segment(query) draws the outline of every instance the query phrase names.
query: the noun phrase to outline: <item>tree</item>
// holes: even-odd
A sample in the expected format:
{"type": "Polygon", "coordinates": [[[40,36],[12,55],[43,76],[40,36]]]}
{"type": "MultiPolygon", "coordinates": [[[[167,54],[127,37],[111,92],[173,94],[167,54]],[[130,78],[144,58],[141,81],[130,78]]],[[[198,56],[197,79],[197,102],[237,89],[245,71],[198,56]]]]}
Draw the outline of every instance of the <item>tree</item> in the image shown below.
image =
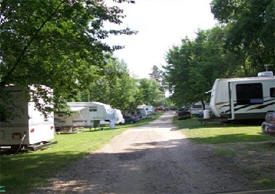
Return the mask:
{"type": "Polygon", "coordinates": [[[159,85],[161,91],[164,92],[164,88],[163,77],[163,71],[160,69],[155,65],[154,65],[152,69],[152,73],[149,74],[151,79],[152,79],[156,80],[159,85]]]}
{"type": "Polygon", "coordinates": [[[159,88],[159,85],[156,80],[144,78],[139,80],[139,86],[142,103],[145,104],[154,106],[158,106],[162,104],[164,100],[165,99],[164,94],[159,88]]]}
{"type": "Polygon", "coordinates": [[[212,86],[215,79],[219,77],[230,77],[237,71],[235,67],[241,66],[242,61],[232,53],[226,51],[223,46],[224,44],[225,29],[218,27],[212,28],[214,29],[203,31],[199,31],[195,40],[191,40],[187,38],[184,39],[181,46],[170,49],[167,55],[167,63],[169,64],[164,67],[165,71],[165,79],[169,86],[169,90],[173,93],[171,99],[179,106],[191,104],[202,100],[202,103],[210,97],[204,93],[212,88],[212,86]]]}
{"type": "MultiPolygon", "coordinates": [[[[0,2],[0,23],[1,27],[0,34],[0,92],[8,84],[14,84],[27,90],[27,86],[33,84],[37,85],[44,84],[54,89],[54,98],[44,98],[44,100],[54,102],[57,109],[66,99],[74,98],[79,90],[86,90],[89,82],[94,82],[97,77],[96,73],[105,66],[105,53],[113,49],[101,41],[111,34],[129,34],[133,33],[129,29],[111,30],[105,30],[102,25],[106,22],[120,24],[124,18],[123,11],[116,6],[109,7],[100,0],[31,0],[27,1],[21,0],[5,0],[0,2]]],[[[44,97],[42,89],[35,92],[38,95],[44,97]]],[[[131,2],[125,0],[115,1],[118,2],[131,2]]],[[[0,97],[5,95],[2,91],[0,97]]],[[[40,103],[35,103],[38,107],[40,103]]]]}
{"type": "Polygon", "coordinates": [[[226,24],[228,29],[227,37],[225,37],[226,43],[226,47],[232,51],[238,52],[241,50],[242,54],[246,56],[246,62],[251,68],[254,74],[258,72],[263,70],[263,64],[273,64],[272,68],[275,68],[275,44],[274,46],[275,38],[275,0],[261,0],[263,1],[255,0],[213,0],[211,4],[211,8],[215,18],[219,20],[222,24],[226,24]]]}
{"type": "Polygon", "coordinates": [[[135,109],[141,102],[140,91],[137,84],[136,80],[130,76],[128,71],[127,66],[124,62],[119,61],[116,59],[109,56],[107,62],[103,69],[98,72],[98,76],[95,82],[91,82],[88,90],[82,92],[82,97],[81,101],[97,101],[108,104],[112,105],[112,107],[120,109],[124,111],[129,110],[135,109]]]}

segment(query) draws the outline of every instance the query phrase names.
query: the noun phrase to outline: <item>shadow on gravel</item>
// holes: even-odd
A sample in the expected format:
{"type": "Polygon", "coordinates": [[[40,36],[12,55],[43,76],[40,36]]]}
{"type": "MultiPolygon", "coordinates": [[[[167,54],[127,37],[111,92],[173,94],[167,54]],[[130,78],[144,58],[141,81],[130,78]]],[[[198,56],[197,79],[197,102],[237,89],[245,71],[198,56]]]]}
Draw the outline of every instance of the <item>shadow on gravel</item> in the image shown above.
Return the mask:
{"type": "MultiPolygon", "coordinates": [[[[209,148],[205,146],[196,145],[192,146],[186,146],[188,140],[176,140],[157,142],[152,142],[133,144],[133,148],[121,153],[98,153],[90,154],[84,159],[74,163],[69,169],[65,169],[54,178],[54,185],[51,184],[45,187],[37,189],[34,193],[60,193],[64,192],[75,193],[200,193],[221,192],[248,189],[248,183],[246,179],[239,175],[237,171],[229,164],[213,155],[209,148]]],[[[26,158],[24,169],[33,171],[34,177],[24,177],[29,179],[29,183],[36,185],[41,182],[39,180],[39,166],[34,167],[30,164],[41,159],[33,157],[34,158],[26,158]]],[[[54,154],[46,156],[50,159],[39,164],[42,165],[51,161],[51,165],[54,165],[54,160],[65,160],[70,157],[74,157],[74,154],[69,152],[63,155],[54,154]]],[[[13,180],[4,180],[8,191],[8,182],[13,180]]],[[[20,187],[20,180],[18,180],[18,187],[20,187]]]]}

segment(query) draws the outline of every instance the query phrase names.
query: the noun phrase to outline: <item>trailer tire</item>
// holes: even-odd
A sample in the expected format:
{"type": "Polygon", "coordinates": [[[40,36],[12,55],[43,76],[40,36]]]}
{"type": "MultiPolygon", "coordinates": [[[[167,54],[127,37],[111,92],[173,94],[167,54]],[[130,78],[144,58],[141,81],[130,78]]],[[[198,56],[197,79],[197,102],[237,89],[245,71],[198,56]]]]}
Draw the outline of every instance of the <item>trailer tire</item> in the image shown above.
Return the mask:
{"type": "Polygon", "coordinates": [[[10,153],[15,153],[19,152],[22,148],[22,146],[20,145],[12,145],[10,151],[12,152],[10,153]]]}

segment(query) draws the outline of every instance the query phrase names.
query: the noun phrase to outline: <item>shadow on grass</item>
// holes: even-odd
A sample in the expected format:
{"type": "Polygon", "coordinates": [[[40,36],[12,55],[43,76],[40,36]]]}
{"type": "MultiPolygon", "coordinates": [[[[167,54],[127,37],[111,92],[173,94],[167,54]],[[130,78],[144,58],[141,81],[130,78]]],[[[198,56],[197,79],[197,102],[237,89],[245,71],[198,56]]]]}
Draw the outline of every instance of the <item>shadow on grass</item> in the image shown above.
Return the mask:
{"type": "Polygon", "coordinates": [[[0,174],[1,185],[5,186],[6,191],[9,193],[28,193],[31,188],[39,186],[48,178],[54,175],[56,171],[69,166],[71,162],[83,157],[88,152],[73,152],[51,153],[43,153],[35,154],[35,152],[30,153],[20,153],[16,155],[4,155],[0,156],[1,176],[0,174]]]}
{"type": "Polygon", "coordinates": [[[244,178],[239,176],[237,180],[234,176],[234,173],[225,169],[224,165],[220,162],[215,161],[211,156],[210,159],[217,164],[219,170],[211,175],[206,172],[207,165],[201,163],[201,158],[207,158],[209,153],[200,149],[198,151],[198,146],[186,146],[188,142],[186,139],[176,139],[166,141],[141,143],[133,144],[130,149],[117,153],[96,153],[89,155],[82,160],[70,166],[70,171],[66,168],[72,161],[86,153],[69,152],[40,154],[23,155],[13,158],[3,158],[4,170],[1,174],[3,178],[0,184],[4,185],[7,191],[13,193],[28,193],[30,188],[36,187],[40,187],[47,177],[51,177],[59,170],[63,168],[62,173],[55,176],[57,186],[49,185],[43,188],[37,188],[33,193],[132,193],[159,193],[158,191],[165,193],[200,193],[200,185],[206,191],[211,192],[213,188],[206,185],[224,185],[216,188],[215,192],[227,191],[241,188],[234,187],[244,178]],[[193,187],[194,179],[198,181],[198,187],[193,187]],[[194,166],[201,168],[201,171],[194,170],[194,166]],[[224,173],[232,173],[224,177],[224,173]],[[223,183],[229,182],[233,185],[223,183]]]}
{"type": "MultiPolygon", "coordinates": [[[[0,181],[1,185],[5,186],[7,193],[28,193],[31,188],[38,187],[45,182],[46,179],[53,176],[56,172],[61,170],[69,166],[72,162],[82,158],[91,152],[85,151],[70,151],[71,150],[77,150],[74,143],[81,140],[83,144],[92,140],[92,137],[99,136],[97,139],[102,139],[99,133],[104,132],[116,130],[116,131],[120,131],[120,129],[134,127],[143,125],[158,118],[161,114],[156,114],[151,117],[140,122],[136,124],[119,126],[115,129],[107,129],[103,130],[99,129],[95,130],[91,130],[87,129],[84,133],[74,134],[69,134],[65,136],[61,135],[59,136],[62,138],[66,137],[72,139],[70,145],[65,145],[70,150],[64,151],[51,151],[51,149],[43,151],[39,150],[35,152],[21,152],[15,155],[9,155],[6,151],[0,152],[0,166],[1,170],[0,177],[0,181]],[[98,133],[91,133],[91,136],[83,137],[86,134],[90,134],[87,132],[100,132],[98,133]]],[[[98,147],[98,144],[95,144],[94,147],[98,147]]],[[[62,148],[58,149],[62,150],[62,148]]]]}

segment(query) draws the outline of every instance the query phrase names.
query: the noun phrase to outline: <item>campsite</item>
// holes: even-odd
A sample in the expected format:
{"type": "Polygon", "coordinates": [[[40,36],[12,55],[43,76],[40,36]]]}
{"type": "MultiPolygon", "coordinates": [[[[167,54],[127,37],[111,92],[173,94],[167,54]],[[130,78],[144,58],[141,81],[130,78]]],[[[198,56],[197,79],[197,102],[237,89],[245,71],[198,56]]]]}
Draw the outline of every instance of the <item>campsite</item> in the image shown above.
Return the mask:
{"type": "Polygon", "coordinates": [[[35,0],[31,1],[13,0],[2,0],[0,4],[0,186],[0,193],[40,194],[47,193],[88,193],[143,194],[164,193],[205,194],[215,193],[236,194],[275,193],[275,6],[274,0],[198,0],[194,1],[170,0],[35,0]]]}

